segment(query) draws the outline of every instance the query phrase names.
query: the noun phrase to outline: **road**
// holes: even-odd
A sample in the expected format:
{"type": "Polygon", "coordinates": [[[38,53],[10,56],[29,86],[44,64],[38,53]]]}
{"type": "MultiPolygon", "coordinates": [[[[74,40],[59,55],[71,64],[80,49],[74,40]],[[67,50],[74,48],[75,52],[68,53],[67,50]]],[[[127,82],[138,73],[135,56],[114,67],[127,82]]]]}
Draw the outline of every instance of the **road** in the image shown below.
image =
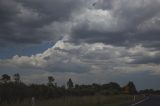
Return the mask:
{"type": "Polygon", "coordinates": [[[160,106],[160,96],[150,96],[149,98],[142,102],[138,104],[132,106],[160,106]]]}

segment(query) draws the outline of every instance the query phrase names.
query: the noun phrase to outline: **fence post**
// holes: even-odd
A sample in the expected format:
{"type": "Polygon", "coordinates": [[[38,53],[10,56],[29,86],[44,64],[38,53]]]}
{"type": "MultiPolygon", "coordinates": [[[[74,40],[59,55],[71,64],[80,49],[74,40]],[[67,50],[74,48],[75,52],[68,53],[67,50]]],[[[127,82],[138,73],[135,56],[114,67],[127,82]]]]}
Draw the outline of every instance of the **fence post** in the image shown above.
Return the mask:
{"type": "Polygon", "coordinates": [[[136,100],[136,96],[134,94],[133,99],[134,102],[136,100]]]}
{"type": "Polygon", "coordinates": [[[31,106],[35,106],[35,97],[32,97],[31,102],[31,106]]]}

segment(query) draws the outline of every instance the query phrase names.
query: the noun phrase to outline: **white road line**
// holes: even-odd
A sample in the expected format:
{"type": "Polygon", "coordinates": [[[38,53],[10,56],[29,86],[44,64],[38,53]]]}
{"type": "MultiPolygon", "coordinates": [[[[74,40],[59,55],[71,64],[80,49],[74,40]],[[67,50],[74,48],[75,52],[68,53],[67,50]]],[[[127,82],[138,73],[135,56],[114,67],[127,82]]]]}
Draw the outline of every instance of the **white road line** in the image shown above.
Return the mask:
{"type": "Polygon", "coordinates": [[[143,102],[149,99],[149,97],[146,98],[134,104],[133,104],[129,106],[134,106],[143,102]]]}

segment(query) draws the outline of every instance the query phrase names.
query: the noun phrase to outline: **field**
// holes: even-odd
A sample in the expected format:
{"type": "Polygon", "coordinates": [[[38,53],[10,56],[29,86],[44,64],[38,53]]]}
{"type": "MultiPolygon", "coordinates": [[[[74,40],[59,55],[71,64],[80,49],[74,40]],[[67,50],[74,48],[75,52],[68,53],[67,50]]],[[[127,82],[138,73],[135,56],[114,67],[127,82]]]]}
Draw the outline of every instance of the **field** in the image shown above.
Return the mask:
{"type": "MultiPolygon", "coordinates": [[[[35,101],[35,106],[128,106],[128,105],[133,103],[134,102],[133,100],[133,96],[129,95],[118,95],[114,96],[92,96],[76,97],[66,97],[55,99],[45,100],[39,101],[35,101]]],[[[21,102],[19,102],[7,104],[5,103],[1,105],[3,106],[32,106],[31,104],[31,100],[27,100],[20,103],[21,102]]],[[[143,98],[142,96],[136,96],[136,101],[137,101],[143,98]]]]}

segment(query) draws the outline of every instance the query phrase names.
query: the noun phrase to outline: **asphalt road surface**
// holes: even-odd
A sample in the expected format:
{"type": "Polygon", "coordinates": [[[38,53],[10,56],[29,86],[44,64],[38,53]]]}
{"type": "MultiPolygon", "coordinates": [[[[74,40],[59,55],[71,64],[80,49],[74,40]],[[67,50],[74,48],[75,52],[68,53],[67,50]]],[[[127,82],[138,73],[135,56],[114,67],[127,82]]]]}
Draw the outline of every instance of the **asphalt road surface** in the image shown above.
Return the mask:
{"type": "Polygon", "coordinates": [[[133,106],[160,106],[160,96],[150,96],[148,99],[136,105],[133,106]]]}

